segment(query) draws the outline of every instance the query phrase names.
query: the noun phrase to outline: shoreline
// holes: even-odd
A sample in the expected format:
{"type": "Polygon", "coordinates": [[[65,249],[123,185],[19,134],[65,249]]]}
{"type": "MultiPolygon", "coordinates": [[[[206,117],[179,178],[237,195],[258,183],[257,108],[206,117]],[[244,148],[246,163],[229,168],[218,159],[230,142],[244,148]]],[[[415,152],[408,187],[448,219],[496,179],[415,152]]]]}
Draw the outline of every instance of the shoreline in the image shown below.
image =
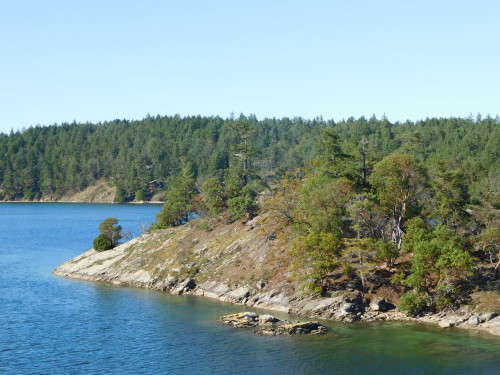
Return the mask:
{"type": "MultiPolygon", "coordinates": [[[[370,307],[370,301],[355,293],[341,292],[334,296],[321,298],[292,291],[288,293],[285,290],[258,285],[254,287],[248,286],[231,287],[221,280],[209,280],[199,283],[193,278],[189,277],[176,280],[168,276],[163,279],[153,278],[143,269],[131,270],[127,273],[115,265],[125,258],[131,259],[134,245],[141,245],[144,240],[144,235],[108,251],[100,252],[91,249],[57,267],[53,273],[58,276],[90,281],[105,282],[115,285],[149,289],[178,295],[183,294],[204,297],[234,304],[334,322],[398,322],[421,323],[438,325],[444,329],[455,328],[486,332],[500,337],[500,317],[495,314],[478,314],[468,311],[444,312],[416,317],[410,316],[393,308],[387,311],[377,311],[370,307]]],[[[137,257],[136,263],[141,259],[137,257]]]]}
{"type": "Polygon", "coordinates": [[[120,203],[116,202],[92,201],[73,201],[69,200],[39,201],[15,200],[0,200],[0,204],[5,203],[32,203],[37,204],[54,203],[77,204],[110,204],[117,205],[126,204],[126,205],[130,204],[134,205],[135,204],[149,204],[160,205],[164,203],[160,201],[154,201],[126,202],[120,203]]]}

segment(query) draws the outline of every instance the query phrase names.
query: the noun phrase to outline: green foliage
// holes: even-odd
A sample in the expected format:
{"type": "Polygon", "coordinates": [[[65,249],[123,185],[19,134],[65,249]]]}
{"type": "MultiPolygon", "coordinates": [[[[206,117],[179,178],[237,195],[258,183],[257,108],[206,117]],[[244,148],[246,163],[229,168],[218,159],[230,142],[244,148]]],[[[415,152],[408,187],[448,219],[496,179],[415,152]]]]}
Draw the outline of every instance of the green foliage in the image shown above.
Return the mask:
{"type": "Polygon", "coordinates": [[[401,155],[395,154],[387,157],[375,165],[375,170],[371,177],[370,181],[376,192],[377,197],[382,207],[386,209],[387,213],[397,220],[401,218],[406,218],[408,209],[411,204],[415,204],[418,199],[418,194],[423,188],[426,182],[426,174],[422,167],[418,164],[414,158],[408,155],[401,155]]]}
{"type": "Polygon", "coordinates": [[[119,243],[119,241],[122,237],[122,227],[118,223],[119,220],[116,218],[107,218],[102,222],[100,223],[99,227],[100,235],[105,236],[109,239],[111,247],[112,248],[116,247],[119,243]]]}
{"type": "Polygon", "coordinates": [[[348,239],[344,241],[344,248],[342,252],[344,269],[344,273],[350,277],[353,277],[356,273],[359,275],[363,288],[367,286],[366,278],[372,271],[376,256],[372,242],[372,241],[365,239],[348,239]]]}
{"type": "Polygon", "coordinates": [[[347,148],[353,145],[342,145],[340,137],[333,128],[327,128],[322,133],[317,145],[316,154],[316,158],[312,164],[319,174],[331,178],[344,178],[350,181],[353,185],[362,186],[361,169],[361,165],[356,165],[356,161],[354,157],[351,153],[346,152],[347,148]]]}
{"type": "Polygon", "coordinates": [[[318,291],[317,286],[322,291],[325,285],[324,278],[339,264],[339,260],[341,245],[341,241],[340,237],[332,233],[316,232],[312,232],[304,236],[300,236],[295,239],[292,244],[290,253],[294,258],[294,265],[296,269],[300,268],[309,272],[301,276],[310,282],[307,283],[309,288],[318,291]]]}
{"type": "Polygon", "coordinates": [[[296,227],[299,232],[317,232],[332,233],[340,237],[344,229],[342,218],[346,211],[345,206],[352,194],[352,186],[349,181],[342,179],[333,179],[320,175],[313,175],[306,179],[303,184],[297,208],[296,223],[296,227]]]}
{"type": "Polygon", "coordinates": [[[247,213],[251,217],[255,216],[259,207],[255,204],[256,194],[250,187],[246,186],[241,189],[240,194],[228,200],[227,203],[228,210],[231,214],[233,220],[238,220],[243,218],[247,213]]]}
{"type": "Polygon", "coordinates": [[[371,239],[370,246],[375,250],[377,259],[385,262],[388,267],[392,267],[395,261],[399,254],[397,246],[392,242],[388,242],[382,239],[371,239]]]}
{"type": "Polygon", "coordinates": [[[135,195],[135,201],[143,201],[147,200],[147,193],[145,189],[143,188],[136,190],[135,195]]]}
{"type": "Polygon", "coordinates": [[[124,188],[120,186],[119,185],[116,189],[116,192],[114,200],[115,203],[122,203],[126,202],[126,192],[124,188]]]}
{"type": "Polygon", "coordinates": [[[472,259],[468,251],[466,243],[462,237],[457,235],[450,229],[444,225],[438,225],[432,228],[420,218],[415,218],[410,221],[405,238],[405,249],[413,254],[412,265],[405,283],[419,293],[424,293],[431,298],[437,308],[442,307],[450,300],[450,296],[454,296],[459,292],[457,287],[461,281],[465,279],[472,268],[472,259]]]}
{"type": "Polygon", "coordinates": [[[108,250],[113,248],[112,243],[110,239],[107,235],[103,234],[101,234],[95,238],[93,242],[93,248],[97,251],[103,251],[108,250]]]}
{"type": "Polygon", "coordinates": [[[102,251],[111,249],[118,245],[119,241],[122,237],[122,227],[118,225],[118,219],[114,218],[107,218],[102,222],[100,223],[99,228],[100,234],[94,239],[93,244],[93,248],[98,251],[102,251]]]}
{"type": "Polygon", "coordinates": [[[417,315],[423,312],[429,308],[429,300],[428,296],[424,293],[416,291],[411,291],[406,293],[401,297],[400,302],[398,306],[398,310],[401,311],[407,312],[413,315],[417,315]]]}
{"type": "Polygon", "coordinates": [[[309,279],[308,285],[316,287],[323,291],[326,286],[325,280],[328,275],[340,262],[342,235],[344,231],[342,218],[345,213],[345,204],[348,200],[352,192],[352,186],[348,181],[341,179],[332,179],[324,175],[312,175],[305,179],[302,185],[294,218],[294,227],[298,237],[292,242],[291,253],[297,263],[309,271],[304,276],[309,279]]]}
{"type": "Polygon", "coordinates": [[[370,179],[370,181],[376,192],[376,195],[381,207],[392,220],[392,240],[396,245],[399,253],[402,247],[402,238],[405,231],[405,221],[412,212],[412,206],[416,206],[419,201],[419,194],[423,189],[426,183],[426,174],[424,170],[413,157],[406,155],[393,154],[386,157],[381,161],[375,165],[375,169],[370,179]]]}
{"type": "MultiPolygon", "coordinates": [[[[101,179],[109,181],[114,185],[124,187],[126,197],[132,197],[138,188],[149,181],[156,180],[164,183],[178,171],[180,158],[185,157],[192,165],[195,176],[204,180],[220,170],[229,167],[230,158],[242,169],[244,159],[234,157],[236,149],[230,152],[232,145],[244,144],[244,139],[253,149],[247,154],[248,167],[256,169],[259,174],[272,179],[285,171],[308,165],[316,156],[316,143],[326,129],[333,129],[342,140],[340,153],[355,155],[353,150],[365,139],[368,173],[372,164],[395,151],[407,152],[427,166],[435,165],[439,161],[445,161],[448,170],[460,169],[473,201],[478,200],[488,183],[500,168],[500,119],[487,116],[480,119],[432,118],[417,122],[391,123],[385,118],[351,118],[336,123],[319,118],[307,120],[300,117],[258,120],[253,116],[240,116],[236,121],[230,118],[191,116],[149,116],[139,121],[117,120],[96,124],[78,123],[34,127],[8,135],[0,133],[0,187],[8,199],[21,199],[25,188],[31,188],[42,197],[52,196],[58,197],[80,191],[101,179]],[[238,121],[251,131],[233,129],[238,121]]],[[[357,161],[349,157],[346,162],[353,166],[357,161]]],[[[359,160],[356,166],[359,172],[363,162],[359,160]]],[[[334,154],[339,150],[333,147],[334,154]]]]}
{"type": "Polygon", "coordinates": [[[216,216],[222,213],[227,207],[227,198],[223,183],[222,181],[215,177],[212,177],[203,184],[201,189],[204,194],[203,198],[206,205],[209,211],[212,216],[216,216]]]}
{"type": "MultiPolygon", "coordinates": [[[[401,301],[408,311],[416,312],[426,308],[442,308],[457,300],[472,263],[468,250],[472,238],[477,239],[480,260],[488,259],[495,268],[495,278],[500,266],[498,231],[500,220],[500,118],[432,118],[416,122],[392,123],[386,118],[351,118],[337,122],[320,119],[306,120],[301,117],[257,120],[255,116],[240,115],[238,119],[214,117],[149,116],[139,121],[117,120],[100,124],[66,124],[32,128],[7,135],[0,133],[0,199],[37,199],[72,194],[103,180],[117,187],[116,201],[142,200],[160,189],[166,189],[165,204],[158,216],[158,228],[183,224],[193,211],[215,215],[223,214],[228,221],[256,215],[256,193],[261,193],[265,182],[272,186],[283,177],[271,200],[265,204],[266,213],[262,220],[273,221],[271,238],[278,233],[289,236],[295,261],[309,271],[304,275],[315,290],[324,291],[335,267],[343,266],[345,271],[364,278],[376,260],[399,268],[393,282],[413,289],[401,301]],[[395,258],[407,252],[408,261],[397,262],[395,258]],[[195,183],[202,185],[200,194],[195,196],[195,183]],[[314,173],[304,176],[306,168],[312,167],[314,173]],[[286,173],[300,167],[300,172],[286,173]],[[443,225],[429,226],[430,221],[443,225]]],[[[118,228],[116,223],[106,226],[118,228]]]]}
{"type": "Polygon", "coordinates": [[[258,208],[256,202],[257,192],[250,186],[251,182],[258,178],[249,170],[245,170],[238,168],[231,168],[226,170],[222,178],[218,178],[214,177],[207,180],[202,187],[203,198],[206,206],[211,215],[216,216],[228,211],[230,220],[238,220],[245,217],[252,218],[257,214],[258,208]]]}
{"type": "Polygon", "coordinates": [[[169,185],[169,189],[166,193],[166,197],[165,202],[160,212],[157,216],[157,222],[155,226],[156,229],[160,229],[169,227],[182,225],[188,221],[189,217],[193,210],[192,197],[196,193],[194,175],[192,171],[191,165],[184,160],[180,171],[172,180],[169,185]]]}
{"type": "Polygon", "coordinates": [[[495,226],[491,226],[484,229],[478,237],[478,243],[484,253],[488,255],[489,260],[492,265],[497,262],[494,266],[493,280],[498,280],[498,271],[500,267],[500,228],[495,226]]]}
{"type": "Polygon", "coordinates": [[[434,193],[433,201],[434,203],[434,209],[431,214],[434,218],[439,220],[443,223],[452,227],[456,227],[467,222],[471,218],[465,209],[469,201],[469,197],[466,186],[463,173],[456,170],[448,170],[442,163],[439,163],[432,182],[432,186],[434,193]]]}

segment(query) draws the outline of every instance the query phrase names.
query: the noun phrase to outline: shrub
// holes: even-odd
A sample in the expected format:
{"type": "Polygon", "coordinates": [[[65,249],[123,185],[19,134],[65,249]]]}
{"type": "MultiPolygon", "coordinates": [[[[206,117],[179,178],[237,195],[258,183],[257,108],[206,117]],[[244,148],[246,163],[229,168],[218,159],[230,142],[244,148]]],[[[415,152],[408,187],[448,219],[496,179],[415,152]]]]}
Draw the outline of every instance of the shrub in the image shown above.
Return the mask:
{"type": "Polygon", "coordinates": [[[107,236],[104,234],[100,234],[99,236],[94,239],[93,244],[94,249],[98,251],[103,251],[108,250],[113,248],[111,239],[107,236]]]}
{"type": "Polygon", "coordinates": [[[406,293],[401,297],[400,302],[398,306],[398,310],[408,312],[409,314],[416,315],[422,312],[428,308],[429,303],[429,299],[424,293],[420,292],[411,291],[406,293]]]}

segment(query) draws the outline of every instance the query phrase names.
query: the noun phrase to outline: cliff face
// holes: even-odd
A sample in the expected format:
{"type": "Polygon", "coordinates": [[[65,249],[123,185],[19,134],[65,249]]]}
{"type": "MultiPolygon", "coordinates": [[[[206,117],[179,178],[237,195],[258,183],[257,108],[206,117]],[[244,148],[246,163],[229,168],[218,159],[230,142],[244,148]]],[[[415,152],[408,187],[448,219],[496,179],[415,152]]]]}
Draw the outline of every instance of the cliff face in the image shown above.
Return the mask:
{"type": "MultiPolygon", "coordinates": [[[[154,231],[139,237],[108,251],[98,252],[92,249],[65,263],[55,270],[55,275],[161,290],[176,294],[192,294],[234,303],[314,317],[342,321],[369,320],[416,320],[387,307],[384,300],[372,298],[355,291],[341,291],[326,298],[305,295],[290,271],[290,262],[287,250],[288,244],[267,237],[257,218],[245,224],[238,222],[228,225],[217,223],[215,219],[198,219],[180,227],[154,231]]],[[[500,318],[493,315],[471,326],[475,328],[482,327],[500,335],[500,318]],[[493,329],[487,328],[487,324],[498,325],[493,329]]],[[[419,320],[437,323],[453,317],[431,315],[419,320]]],[[[467,325],[466,321],[472,314],[468,313],[455,319],[451,325],[467,325]]]]}

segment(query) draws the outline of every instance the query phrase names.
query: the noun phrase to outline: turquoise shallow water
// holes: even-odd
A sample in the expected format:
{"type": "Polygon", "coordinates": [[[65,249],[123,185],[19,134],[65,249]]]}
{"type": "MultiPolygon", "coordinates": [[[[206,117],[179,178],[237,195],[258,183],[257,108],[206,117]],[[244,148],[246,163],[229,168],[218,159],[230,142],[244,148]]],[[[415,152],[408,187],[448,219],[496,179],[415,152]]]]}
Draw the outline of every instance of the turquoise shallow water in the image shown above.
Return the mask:
{"type": "Polygon", "coordinates": [[[29,204],[0,204],[0,374],[388,374],[498,374],[500,367],[500,341],[497,337],[471,331],[441,330],[433,326],[395,323],[357,324],[326,323],[332,332],[321,337],[268,337],[255,335],[248,331],[233,329],[215,322],[220,315],[240,311],[242,307],[191,296],[173,296],[159,292],[58,278],[51,273],[56,266],[88,249],[97,233],[97,226],[105,217],[118,217],[122,226],[137,235],[141,224],[151,223],[161,207],[152,205],[29,204]]]}

